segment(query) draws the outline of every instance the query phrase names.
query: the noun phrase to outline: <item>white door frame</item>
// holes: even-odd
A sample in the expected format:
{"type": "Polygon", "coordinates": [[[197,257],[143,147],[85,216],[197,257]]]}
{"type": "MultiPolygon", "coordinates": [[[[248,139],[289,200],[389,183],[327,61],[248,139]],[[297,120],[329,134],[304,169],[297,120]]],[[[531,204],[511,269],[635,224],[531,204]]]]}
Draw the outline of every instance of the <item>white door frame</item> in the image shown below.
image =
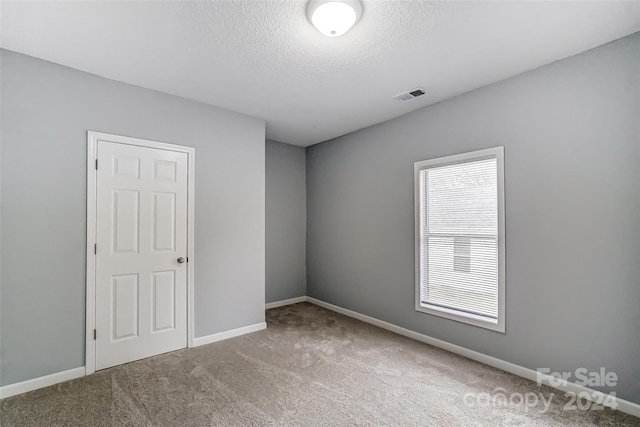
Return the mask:
{"type": "Polygon", "coordinates": [[[94,338],[96,309],[95,292],[96,255],[94,251],[96,240],[97,212],[97,171],[96,166],[98,141],[101,140],[136,146],[186,153],[188,157],[187,186],[187,297],[187,344],[188,348],[194,347],[194,210],[195,148],[171,144],[92,131],[88,131],[87,136],[87,229],[86,262],[86,333],[85,374],[89,375],[95,372],[96,360],[96,342],[94,338]]]}

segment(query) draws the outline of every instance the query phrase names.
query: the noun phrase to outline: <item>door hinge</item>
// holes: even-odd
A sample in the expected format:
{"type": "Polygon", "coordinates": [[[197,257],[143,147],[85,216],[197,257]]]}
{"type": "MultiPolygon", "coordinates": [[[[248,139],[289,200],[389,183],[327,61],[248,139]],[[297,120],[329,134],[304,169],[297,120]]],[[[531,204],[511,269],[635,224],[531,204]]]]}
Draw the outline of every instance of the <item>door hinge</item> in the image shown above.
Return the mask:
{"type": "Polygon", "coordinates": [[[95,168],[97,171],[98,167],[98,159],[96,159],[95,162],[95,168]]]}
{"type": "Polygon", "coordinates": [[[94,254],[97,254],[97,244],[94,244],[94,254]]]}
{"type": "Polygon", "coordinates": [[[187,264],[189,262],[189,258],[187,256],[186,260],[187,264]]]}
{"type": "Polygon", "coordinates": [[[94,328],[93,335],[94,340],[98,339],[97,338],[97,330],[95,329],[94,328]]]}

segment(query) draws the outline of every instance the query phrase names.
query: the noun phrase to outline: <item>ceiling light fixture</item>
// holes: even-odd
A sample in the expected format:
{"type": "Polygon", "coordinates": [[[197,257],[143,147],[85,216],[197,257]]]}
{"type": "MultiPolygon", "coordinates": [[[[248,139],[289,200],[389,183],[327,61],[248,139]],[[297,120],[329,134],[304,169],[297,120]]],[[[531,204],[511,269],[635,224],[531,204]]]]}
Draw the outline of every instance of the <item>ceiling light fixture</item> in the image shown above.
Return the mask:
{"type": "Polygon", "coordinates": [[[308,5],[307,10],[307,15],[311,23],[324,35],[330,37],[337,37],[346,33],[360,18],[362,14],[362,6],[359,0],[343,0],[339,1],[329,0],[311,0],[308,5]]]}

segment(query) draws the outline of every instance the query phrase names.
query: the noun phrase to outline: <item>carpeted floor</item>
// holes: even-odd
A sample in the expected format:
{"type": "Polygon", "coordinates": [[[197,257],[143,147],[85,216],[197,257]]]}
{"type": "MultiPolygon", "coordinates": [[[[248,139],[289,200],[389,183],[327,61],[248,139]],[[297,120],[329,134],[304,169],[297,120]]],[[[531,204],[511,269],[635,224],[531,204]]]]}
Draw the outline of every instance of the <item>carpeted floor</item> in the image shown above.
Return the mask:
{"type": "Polygon", "coordinates": [[[0,401],[0,426],[222,426],[256,425],[342,426],[354,425],[381,426],[587,426],[640,426],[640,419],[607,409],[598,411],[562,410],[566,403],[562,393],[438,349],[394,334],[309,304],[305,303],[267,311],[268,330],[196,348],[178,351],[106,370],[87,377],[0,401]],[[505,406],[488,405],[486,397],[479,404],[476,398],[482,392],[492,396],[499,386],[510,397],[512,393],[554,395],[547,413],[543,403],[526,409],[517,399],[505,406]]]}

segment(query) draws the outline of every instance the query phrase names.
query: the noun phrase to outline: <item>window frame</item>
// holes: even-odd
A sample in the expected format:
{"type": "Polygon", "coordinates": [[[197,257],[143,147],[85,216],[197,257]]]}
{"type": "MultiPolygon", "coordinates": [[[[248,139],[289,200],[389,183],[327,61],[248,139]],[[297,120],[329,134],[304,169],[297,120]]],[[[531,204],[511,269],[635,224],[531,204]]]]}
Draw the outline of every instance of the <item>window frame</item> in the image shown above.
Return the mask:
{"type": "Polygon", "coordinates": [[[500,146],[491,148],[415,162],[414,169],[415,251],[415,310],[424,313],[480,327],[499,332],[505,333],[505,287],[506,276],[505,225],[504,176],[504,147],[500,146]],[[483,317],[449,308],[433,306],[424,307],[421,303],[422,270],[421,265],[421,225],[420,208],[421,184],[420,175],[423,170],[455,164],[466,163],[483,160],[495,158],[497,162],[497,192],[498,214],[498,315],[497,322],[490,321],[483,317]]]}

